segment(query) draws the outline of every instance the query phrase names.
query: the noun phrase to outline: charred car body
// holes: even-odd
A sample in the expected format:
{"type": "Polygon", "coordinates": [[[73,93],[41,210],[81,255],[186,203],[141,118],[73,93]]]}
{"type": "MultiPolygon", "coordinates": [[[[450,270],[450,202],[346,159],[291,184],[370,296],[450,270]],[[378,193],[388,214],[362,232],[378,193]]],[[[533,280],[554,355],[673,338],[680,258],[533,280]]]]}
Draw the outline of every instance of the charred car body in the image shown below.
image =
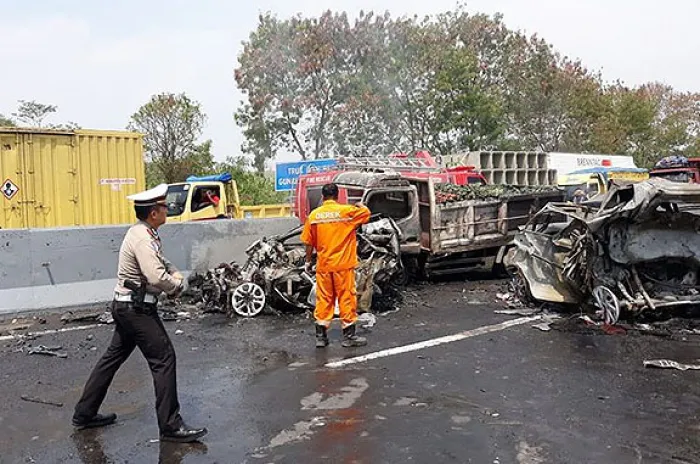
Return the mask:
{"type": "MultiPolygon", "coordinates": [[[[246,263],[242,266],[234,262],[222,264],[204,274],[196,274],[190,277],[190,293],[196,301],[201,302],[206,310],[222,311],[230,315],[236,314],[246,317],[259,315],[267,304],[280,310],[291,309],[312,310],[315,306],[315,275],[304,271],[305,246],[298,240],[302,230],[301,226],[281,235],[260,238],[248,247],[246,263]]],[[[403,272],[400,251],[400,231],[392,218],[376,218],[362,227],[358,234],[358,266],[356,270],[356,282],[359,311],[370,311],[375,294],[388,291],[388,287],[402,280],[403,272]]]]}
{"type": "Polygon", "coordinates": [[[647,311],[660,311],[667,308],[700,305],[700,283],[697,278],[700,260],[700,185],[674,183],[661,179],[651,179],[643,182],[623,185],[614,184],[598,208],[562,203],[550,203],[540,210],[515,237],[514,246],[506,256],[505,263],[509,271],[514,274],[516,291],[522,299],[567,304],[593,303],[608,323],[616,323],[622,311],[632,315],[647,311]]]}

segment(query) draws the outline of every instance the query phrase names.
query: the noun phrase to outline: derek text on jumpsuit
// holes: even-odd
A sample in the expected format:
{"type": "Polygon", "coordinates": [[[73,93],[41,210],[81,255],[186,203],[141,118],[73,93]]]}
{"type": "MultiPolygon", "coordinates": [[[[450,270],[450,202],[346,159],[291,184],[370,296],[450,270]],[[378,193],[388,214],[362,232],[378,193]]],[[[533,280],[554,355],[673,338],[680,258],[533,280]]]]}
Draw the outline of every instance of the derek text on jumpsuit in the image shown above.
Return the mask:
{"type": "Polygon", "coordinates": [[[323,205],[312,211],[306,221],[300,240],[307,246],[306,265],[310,267],[313,250],[317,250],[316,283],[316,305],[314,314],[316,325],[316,346],[320,348],[328,345],[327,331],[334,315],[335,302],[337,298],[343,331],[342,347],[363,346],[367,343],[365,339],[356,335],[357,308],[355,274],[355,268],[358,264],[356,231],[357,227],[368,222],[370,217],[370,210],[362,204],[352,205],[345,205],[337,203],[339,191],[336,184],[327,184],[322,187],[323,205]]]}

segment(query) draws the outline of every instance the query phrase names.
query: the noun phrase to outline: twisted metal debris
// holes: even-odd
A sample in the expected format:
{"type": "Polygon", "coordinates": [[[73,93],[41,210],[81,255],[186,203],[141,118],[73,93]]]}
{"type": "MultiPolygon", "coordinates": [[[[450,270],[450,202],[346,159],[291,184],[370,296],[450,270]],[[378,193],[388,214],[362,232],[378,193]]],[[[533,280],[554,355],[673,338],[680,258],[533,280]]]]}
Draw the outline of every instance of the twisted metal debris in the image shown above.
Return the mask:
{"type": "MultiPolygon", "coordinates": [[[[298,227],[285,234],[260,238],[246,249],[247,259],[242,267],[237,262],[224,263],[202,274],[194,273],[189,279],[189,293],[194,301],[200,304],[204,311],[224,312],[231,317],[235,314],[245,317],[252,317],[261,313],[268,305],[279,310],[312,310],[315,306],[315,273],[308,273],[304,270],[305,250],[303,244],[295,240],[301,233],[302,228],[298,227]]],[[[400,230],[392,219],[385,218],[365,225],[358,234],[358,253],[359,263],[356,272],[358,311],[369,311],[376,305],[385,311],[388,301],[397,302],[395,284],[404,277],[400,254],[400,230]]]]}
{"type": "Polygon", "coordinates": [[[514,247],[506,258],[506,264],[514,275],[519,295],[527,300],[578,305],[592,303],[605,323],[614,324],[623,315],[650,314],[700,305],[700,283],[698,279],[700,257],[700,185],[674,183],[659,178],[638,183],[613,186],[598,209],[579,205],[550,203],[537,213],[515,238],[514,247]]]}

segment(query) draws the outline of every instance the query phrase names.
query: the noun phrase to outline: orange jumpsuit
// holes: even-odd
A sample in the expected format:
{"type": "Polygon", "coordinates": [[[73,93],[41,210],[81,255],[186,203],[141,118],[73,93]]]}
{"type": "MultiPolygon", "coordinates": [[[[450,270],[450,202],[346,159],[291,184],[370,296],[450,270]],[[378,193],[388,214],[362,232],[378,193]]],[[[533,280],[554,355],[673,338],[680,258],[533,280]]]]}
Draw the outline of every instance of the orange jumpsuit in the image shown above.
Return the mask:
{"type": "Polygon", "coordinates": [[[357,309],[355,275],[355,268],[357,264],[357,242],[355,230],[359,225],[367,223],[370,217],[369,208],[340,204],[332,200],[325,200],[323,205],[311,212],[305,223],[301,238],[302,243],[315,248],[317,252],[316,283],[316,306],[314,315],[317,324],[329,327],[334,314],[335,300],[338,300],[340,316],[343,328],[354,324],[357,319],[357,309]]]}

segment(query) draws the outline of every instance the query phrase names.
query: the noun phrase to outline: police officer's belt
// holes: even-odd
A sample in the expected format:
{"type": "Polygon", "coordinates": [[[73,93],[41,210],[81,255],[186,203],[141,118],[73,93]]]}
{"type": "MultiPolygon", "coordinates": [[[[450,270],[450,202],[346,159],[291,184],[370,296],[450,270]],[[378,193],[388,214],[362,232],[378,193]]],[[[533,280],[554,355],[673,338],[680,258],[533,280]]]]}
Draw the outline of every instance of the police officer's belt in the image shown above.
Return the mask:
{"type": "MultiPolygon", "coordinates": [[[[114,301],[121,302],[133,302],[132,295],[130,294],[123,294],[115,293],[114,297],[114,301]]],[[[157,297],[154,295],[146,293],[144,297],[144,303],[149,304],[153,304],[157,303],[157,297]]]]}

